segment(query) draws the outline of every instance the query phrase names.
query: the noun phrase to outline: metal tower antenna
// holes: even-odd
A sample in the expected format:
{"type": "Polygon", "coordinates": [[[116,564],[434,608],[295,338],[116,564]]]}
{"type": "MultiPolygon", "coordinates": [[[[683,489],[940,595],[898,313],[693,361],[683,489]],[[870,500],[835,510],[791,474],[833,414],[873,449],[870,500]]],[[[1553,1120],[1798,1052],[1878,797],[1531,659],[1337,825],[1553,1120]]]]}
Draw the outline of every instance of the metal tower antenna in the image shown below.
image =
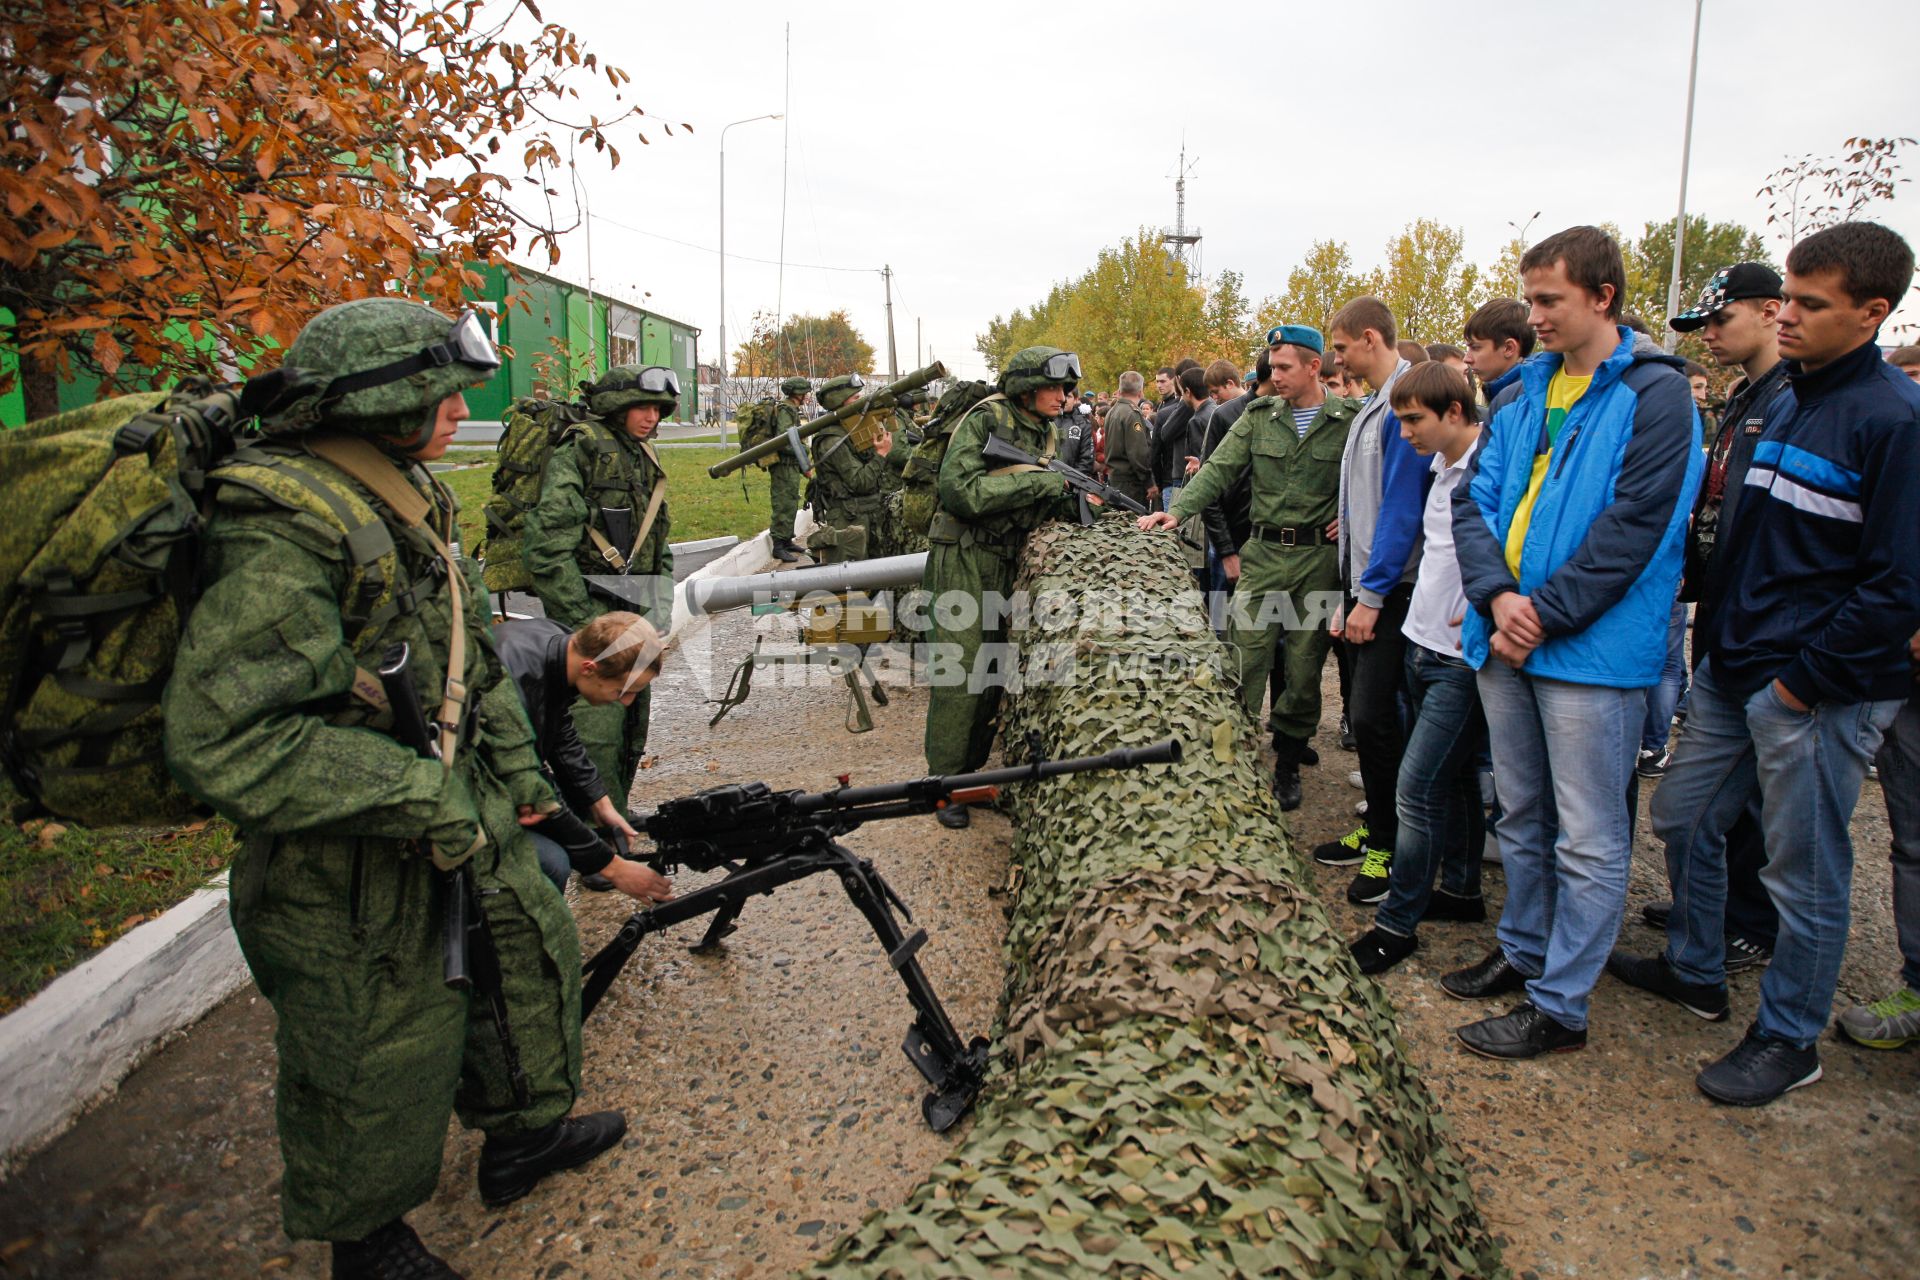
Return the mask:
{"type": "Polygon", "coordinates": [[[1183,134],[1179,162],[1174,176],[1176,197],[1176,221],[1172,230],[1162,230],[1161,243],[1172,246],[1172,260],[1186,268],[1189,279],[1200,274],[1200,258],[1199,245],[1203,235],[1197,227],[1189,229],[1185,221],[1186,181],[1198,166],[1198,156],[1191,163],[1186,159],[1183,134]]]}

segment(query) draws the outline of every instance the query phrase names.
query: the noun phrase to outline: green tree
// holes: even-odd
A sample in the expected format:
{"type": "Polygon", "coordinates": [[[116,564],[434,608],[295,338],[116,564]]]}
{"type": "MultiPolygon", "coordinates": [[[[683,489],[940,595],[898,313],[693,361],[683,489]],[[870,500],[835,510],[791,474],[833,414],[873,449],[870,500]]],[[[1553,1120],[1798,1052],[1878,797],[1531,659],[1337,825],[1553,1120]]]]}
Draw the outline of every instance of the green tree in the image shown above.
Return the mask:
{"type": "MultiPolygon", "coordinates": [[[[1690,215],[1687,220],[1679,306],[1684,310],[1717,271],[1741,261],[1767,261],[1769,255],[1760,233],[1734,222],[1709,223],[1704,216],[1690,215]]],[[[1642,318],[1657,337],[1665,332],[1673,253],[1674,218],[1659,222],[1647,222],[1640,237],[1630,245],[1623,244],[1628,280],[1625,310],[1642,318]]]]}
{"type": "Polygon", "coordinates": [[[1527,248],[1526,243],[1517,236],[1504,245],[1494,264],[1482,272],[1476,305],[1498,298],[1523,299],[1523,286],[1518,265],[1527,248]]]}
{"type": "Polygon", "coordinates": [[[1274,325],[1285,323],[1308,324],[1325,333],[1334,314],[1348,301],[1371,290],[1372,281],[1356,271],[1350,251],[1344,242],[1324,240],[1312,244],[1304,261],[1289,273],[1285,290],[1278,296],[1267,299],[1260,307],[1256,319],[1257,332],[1261,337],[1274,325]]]}
{"type": "Polygon", "coordinates": [[[1389,306],[1398,323],[1401,336],[1425,343],[1441,341],[1458,342],[1466,319],[1478,301],[1480,271],[1465,255],[1463,232],[1423,217],[1412,222],[1386,246],[1384,265],[1375,275],[1375,292],[1389,306]]]}
{"type": "Polygon", "coordinates": [[[735,350],[734,367],[755,376],[796,373],[811,377],[828,377],[850,372],[872,374],[875,366],[875,350],[854,327],[846,310],[840,309],[823,316],[799,315],[789,316],[776,330],[757,315],[753,336],[735,350]]]}

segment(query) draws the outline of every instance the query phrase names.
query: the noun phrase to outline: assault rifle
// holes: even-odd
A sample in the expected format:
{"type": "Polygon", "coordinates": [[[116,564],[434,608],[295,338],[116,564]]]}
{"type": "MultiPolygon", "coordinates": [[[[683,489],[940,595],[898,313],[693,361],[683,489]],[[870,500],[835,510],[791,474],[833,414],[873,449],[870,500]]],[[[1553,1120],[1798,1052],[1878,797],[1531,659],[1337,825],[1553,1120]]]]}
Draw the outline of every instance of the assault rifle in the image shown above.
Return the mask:
{"type": "Polygon", "coordinates": [[[1101,503],[1140,515],[1149,514],[1149,508],[1119,490],[1056,458],[1043,463],[1038,457],[997,436],[989,435],[981,456],[992,467],[1019,466],[1036,467],[1052,471],[1062,476],[1075,493],[1078,504],[1080,524],[1089,526],[1094,523],[1095,515],[1088,500],[1090,496],[1099,499],[1101,503]]]}
{"type": "Polygon", "coordinates": [[[748,899],[817,873],[833,872],[868,922],[905,986],[916,1016],[902,1047],[931,1087],[922,1104],[923,1117],[935,1132],[947,1130],[966,1113],[983,1084],[988,1041],[961,1039],[915,956],[928,939],[924,928],[905,934],[893,910],[912,923],[911,911],[868,860],[857,856],[838,840],[866,823],[933,813],[951,803],[988,803],[1002,786],[1082,772],[1180,761],[1181,743],[1173,738],[1145,748],[1121,749],[1099,756],[1033,763],[995,770],[864,787],[841,786],[826,792],[774,791],[764,782],[720,786],[666,802],[649,816],[633,815],[632,822],[654,840],[654,851],[643,859],[664,874],[683,866],[696,872],[725,868],[724,879],[631,915],[615,937],[584,965],[582,1016],[590,1015],[645,936],[687,920],[713,915],[694,953],[711,952],[731,930],[748,899]]]}

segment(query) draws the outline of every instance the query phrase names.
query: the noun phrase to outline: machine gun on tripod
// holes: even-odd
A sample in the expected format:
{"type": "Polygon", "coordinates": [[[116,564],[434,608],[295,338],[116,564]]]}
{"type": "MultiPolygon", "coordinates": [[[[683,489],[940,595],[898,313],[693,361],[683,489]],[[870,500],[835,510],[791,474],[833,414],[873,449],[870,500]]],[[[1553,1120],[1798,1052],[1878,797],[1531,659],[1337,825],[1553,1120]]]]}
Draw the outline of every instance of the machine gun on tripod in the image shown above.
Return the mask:
{"type": "Polygon", "coordinates": [[[584,965],[582,1016],[590,1016],[641,942],[649,934],[710,913],[713,917],[694,952],[711,951],[730,932],[748,899],[817,873],[835,873],[872,929],[905,986],[915,1014],[902,1048],[932,1088],[922,1103],[923,1118],[935,1132],[947,1130],[965,1114],[982,1086],[987,1057],[986,1039],[962,1040],[915,956],[928,939],[924,928],[907,935],[894,912],[914,923],[905,903],[873,866],[839,841],[868,822],[931,814],[950,803],[988,803],[1001,786],[1083,772],[1180,761],[1182,744],[1173,738],[1155,745],[1084,757],[866,787],[841,786],[825,792],[774,791],[763,782],[721,786],[669,801],[651,814],[631,819],[656,845],[644,860],[664,874],[682,866],[697,872],[725,868],[722,880],[631,915],[615,937],[584,965]]]}

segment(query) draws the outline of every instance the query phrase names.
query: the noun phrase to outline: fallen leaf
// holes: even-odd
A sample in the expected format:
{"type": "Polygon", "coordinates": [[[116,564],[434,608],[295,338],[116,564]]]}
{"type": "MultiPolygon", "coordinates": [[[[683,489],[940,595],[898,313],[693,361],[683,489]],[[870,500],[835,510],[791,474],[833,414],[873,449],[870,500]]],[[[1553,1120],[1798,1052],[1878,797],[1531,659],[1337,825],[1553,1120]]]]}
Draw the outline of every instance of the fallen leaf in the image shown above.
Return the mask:
{"type": "Polygon", "coordinates": [[[119,927],[123,932],[145,921],[149,917],[144,913],[135,913],[122,921],[119,927]]]}
{"type": "Polygon", "coordinates": [[[164,1203],[155,1203],[148,1208],[140,1218],[137,1229],[143,1231],[150,1229],[159,1218],[164,1210],[164,1203]]]}
{"type": "Polygon", "coordinates": [[[96,875],[102,877],[107,877],[114,874],[114,868],[108,863],[103,862],[96,865],[95,870],[96,875]]]}

